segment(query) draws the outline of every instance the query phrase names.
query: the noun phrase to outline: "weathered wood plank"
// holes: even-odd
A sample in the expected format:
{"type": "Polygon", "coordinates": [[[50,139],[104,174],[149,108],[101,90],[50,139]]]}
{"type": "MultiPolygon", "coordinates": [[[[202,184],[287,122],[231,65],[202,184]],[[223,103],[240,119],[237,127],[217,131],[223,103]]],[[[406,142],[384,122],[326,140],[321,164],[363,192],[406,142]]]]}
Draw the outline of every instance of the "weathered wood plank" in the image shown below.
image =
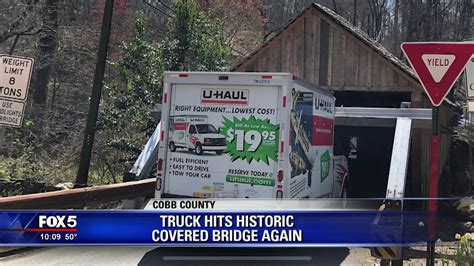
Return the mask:
{"type": "Polygon", "coordinates": [[[289,37],[290,37],[289,33],[287,33],[282,36],[281,47],[281,66],[281,71],[285,72],[289,72],[289,57],[290,59],[288,52],[289,48],[288,48],[290,40],[289,37]]]}
{"type": "Polygon", "coordinates": [[[372,86],[372,80],[373,64],[373,60],[372,51],[369,50],[368,52],[367,71],[367,86],[370,87],[372,86]]]}
{"type": "Polygon", "coordinates": [[[268,50],[266,48],[268,47],[266,47],[262,49],[259,56],[259,71],[265,71],[266,69],[267,58],[267,54],[268,50]]]}
{"type": "Polygon", "coordinates": [[[264,70],[265,58],[264,52],[262,49],[259,53],[258,51],[257,58],[257,71],[261,71],[264,70]]]}
{"type": "Polygon", "coordinates": [[[250,72],[254,72],[256,68],[255,66],[256,64],[256,60],[257,62],[256,58],[255,58],[248,60],[246,64],[245,71],[250,72]]]}
{"type": "Polygon", "coordinates": [[[320,63],[320,25],[321,21],[319,16],[313,15],[314,17],[314,32],[312,41],[314,42],[313,54],[312,59],[312,63],[314,67],[313,70],[314,71],[313,76],[313,83],[315,84],[319,84],[320,63]]]}
{"type": "Polygon", "coordinates": [[[332,68],[333,60],[332,53],[333,55],[333,50],[334,34],[335,28],[333,25],[329,24],[329,36],[328,51],[328,55],[327,80],[327,84],[330,85],[331,85],[332,68]]]}
{"type": "Polygon", "coordinates": [[[331,58],[330,58],[332,42],[331,37],[331,27],[329,23],[325,20],[321,18],[320,31],[320,58],[319,67],[320,65],[319,74],[319,85],[327,85],[330,80],[330,76],[331,58]]]}
{"type": "Polygon", "coordinates": [[[358,83],[357,81],[358,86],[368,86],[367,79],[368,68],[370,67],[368,63],[368,50],[363,47],[359,47],[358,60],[358,65],[357,63],[358,69],[358,83]]]}
{"type": "Polygon", "coordinates": [[[236,71],[248,71],[248,70],[250,67],[250,60],[244,60],[246,61],[242,62],[240,66],[236,68],[236,71]]]}
{"type": "Polygon", "coordinates": [[[399,75],[398,78],[398,86],[408,86],[409,84],[408,80],[401,75],[399,75]]]}
{"type": "Polygon", "coordinates": [[[394,86],[398,86],[398,81],[399,73],[398,75],[397,71],[393,71],[392,69],[392,75],[393,73],[392,80],[392,84],[390,85],[394,86]]]}
{"type": "Polygon", "coordinates": [[[354,84],[354,69],[356,68],[354,64],[354,43],[349,37],[344,34],[345,43],[344,56],[341,67],[344,71],[343,75],[344,77],[343,85],[346,86],[353,86],[354,84]]]}
{"type": "MultiPolygon", "coordinates": [[[[356,42],[354,42],[354,52],[353,59],[354,57],[353,68],[353,79],[354,77],[353,84],[350,85],[352,86],[356,86],[360,83],[358,82],[359,76],[359,66],[358,62],[359,54],[361,49],[358,43],[356,42]]],[[[366,67],[365,65],[364,68],[366,67]]]]}
{"type": "Polygon", "coordinates": [[[292,73],[294,68],[293,57],[294,36],[294,26],[290,26],[288,30],[288,38],[287,53],[288,67],[287,71],[291,73],[292,73]]]}
{"type": "Polygon", "coordinates": [[[373,55],[372,58],[372,70],[371,85],[374,86],[381,86],[381,81],[382,69],[381,71],[382,65],[380,60],[377,55],[373,55]]]}
{"type": "Polygon", "coordinates": [[[282,38],[277,38],[279,39],[275,40],[274,52],[273,54],[274,56],[275,70],[273,71],[280,72],[282,71],[282,56],[281,58],[282,52],[282,38]]]}
{"type": "Polygon", "coordinates": [[[276,67],[275,66],[275,61],[274,52],[275,48],[274,41],[267,46],[266,61],[266,68],[265,70],[270,72],[274,72],[276,67]]]}
{"type": "Polygon", "coordinates": [[[314,83],[314,44],[315,24],[314,20],[315,20],[314,16],[309,13],[305,17],[305,25],[304,38],[305,42],[304,55],[304,73],[303,78],[308,81],[314,83]]]}
{"type": "Polygon", "coordinates": [[[332,59],[331,78],[331,86],[344,86],[344,70],[345,48],[346,44],[345,39],[345,35],[338,30],[334,29],[334,35],[333,39],[334,41],[332,49],[335,51],[332,55],[333,61],[332,59]]]}
{"type": "Polygon", "coordinates": [[[382,61],[380,65],[381,67],[381,72],[380,83],[382,87],[387,86],[386,78],[387,74],[386,71],[387,73],[387,68],[383,62],[382,61]]]}
{"type": "Polygon", "coordinates": [[[422,98],[421,100],[422,95],[421,92],[419,92],[413,91],[411,94],[411,98],[412,108],[422,108],[422,98]]]}
{"type": "Polygon", "coordinates": [[[304,61],[304,19],[300,18],[293,24],[294,26],[294,32],[293,59],[293,74],[297,76],[298,77],[302,77],[303,75],[304,61]]]}
{"type": "Polygon", "coordinates": [[[263,70],[265,71],[269,71],[271,56],[272,58],[272,51],[270,47],[271,46],[267,46],[265,49],[264,56],[265,54],[264,66],[263,70]]]}
{"type": "Polygon", "coordinates": [[[387,66],[389,65],[384,64],[383,83],[382,85],[385,86],[394,86],[393,74],[394,72],[391,67],[387,66]]]}

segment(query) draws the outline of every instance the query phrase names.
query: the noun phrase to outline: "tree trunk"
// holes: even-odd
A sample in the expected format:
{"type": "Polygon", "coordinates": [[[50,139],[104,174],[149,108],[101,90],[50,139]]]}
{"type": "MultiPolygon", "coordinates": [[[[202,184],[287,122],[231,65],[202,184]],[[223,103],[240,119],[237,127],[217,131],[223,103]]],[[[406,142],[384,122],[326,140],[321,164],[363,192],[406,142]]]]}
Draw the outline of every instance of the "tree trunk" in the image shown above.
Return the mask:
{"type": "Polygon", "coordinates": [[[418,23],[419,19],[422,14],[421,15],[423,9],[416,4],[419,2],[414,2],[417,0],[406,0],[404,5],[402,5],[404,10],[403,19],[407,21],[406,25],[405,40],[406,41],[419,40],[418,33],[417,35],[418,23]]]}
{"type": "Polygon", "coordinates": [[[353,10],[352,23],[355,27],[356,26],[357,18],[357,0],[353,0],[353,10]]]}
{"type": "Polygon", "coordinates": [[[400,2],[401,1],[397,0],[395,2],[394,10],[394,14],[393,29],[392,33],[394,37],[393,38],[393,51],[395,54],[399,54],[400,36],[399,14],[400,8],[400,2]]]}
{"type": "Polygon", "coordinates": [[[433,5],[432,0],[427,0],[425,5],[426,5],[424,9],[424,15],[428,17],[423,21],[423,40],[428,41],[432,40],[433,39],[432,28],[432,23],[434,22],[430,21],[433,19],[433,5]]]}
{"type": "Polygon", "coordinates": [[[48,85],[50,78],[51,71],[54,61],[54,56],[57,45],[58,14],[58,0],[46,0],[41,11],[41,15],[43,24],[38,42],[38,59],[35,76],[33,101],[34,105],[45,105],[47,100],[48,85]]]}
{"type": "Polygon", "coordinates": [[[460,10],[459,15],[459,25],[458,29],[454,30],[457,32],[456,40],[462,40],[465,38],[474,38],[471,25],[472,21],[473,13],[473,5],[472,0],[465,0],[456,4],[458,5],[460,10]]]}

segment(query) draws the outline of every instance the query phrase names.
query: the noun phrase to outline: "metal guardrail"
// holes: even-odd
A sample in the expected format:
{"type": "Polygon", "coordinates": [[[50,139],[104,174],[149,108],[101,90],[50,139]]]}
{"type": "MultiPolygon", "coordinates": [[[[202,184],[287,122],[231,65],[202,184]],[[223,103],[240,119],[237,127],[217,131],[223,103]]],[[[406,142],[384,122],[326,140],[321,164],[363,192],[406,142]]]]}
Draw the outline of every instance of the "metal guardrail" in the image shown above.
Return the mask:
{"type": "Polygon", "coordinates": [[[335,107],[335,117],[338,118],[342,117],[351,118],[374,118],[389,119],[408,118],[416,120],[431,120],[432,116],[432,110],[427,108],[387,108],[347,107],[335,107]]]}
{"type": "Polygon", "coordinates": [[[154,194],[156,178],[142,180],[94,187],[78,188],[58,191],[32,194],[0,198],[0,209],[59,209],[82,208],[96,204],[104,203],[124,199],[154,194]]]}
{"type": "Polygon", "coordinates": [[[139,156],[135,162],[132,168],[128,174],[133,174],[133,180],[141,180],[148,177],[153,167],[156,165],[158,156],[159,145],[161,130],[161,121],[156,127],[152,135],[147,142],[139,156]]]}

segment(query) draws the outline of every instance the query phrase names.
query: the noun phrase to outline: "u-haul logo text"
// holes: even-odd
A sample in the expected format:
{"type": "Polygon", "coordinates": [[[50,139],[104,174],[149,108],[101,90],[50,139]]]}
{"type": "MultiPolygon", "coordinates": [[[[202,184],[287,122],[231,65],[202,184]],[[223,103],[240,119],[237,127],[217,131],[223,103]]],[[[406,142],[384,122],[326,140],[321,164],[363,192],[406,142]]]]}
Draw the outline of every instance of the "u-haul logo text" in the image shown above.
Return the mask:
{"type": "Polygon", "coordinates": [[[202,117],[190,117],[189,120],[191,122],[201,122],[205,123],[207,120],[206,118],[202,117]]]}
{"type": "Polygon", "coordinates": [[[249,91],[245,89],[238,89],[216,88],[203,88],[201,91],[201,104],[221,104],[244,105],[248,105],[248,101],[249,91]]]}
{"type": "Polygon", "coordinates": [[[329,101],[323,98],[320,98],[316,96],[315,98],[314,105],[315,109],[318,111],[324,112],[329,114],[333,114],[334,107],[332,102],[329,101]]]}
{"type": "Polygon", "coordinates": [[[77,225],[77,216],[75,215],[68,215],[70,216],[62,215],[39,215],[39,228],[75,228],[77,225]]]}

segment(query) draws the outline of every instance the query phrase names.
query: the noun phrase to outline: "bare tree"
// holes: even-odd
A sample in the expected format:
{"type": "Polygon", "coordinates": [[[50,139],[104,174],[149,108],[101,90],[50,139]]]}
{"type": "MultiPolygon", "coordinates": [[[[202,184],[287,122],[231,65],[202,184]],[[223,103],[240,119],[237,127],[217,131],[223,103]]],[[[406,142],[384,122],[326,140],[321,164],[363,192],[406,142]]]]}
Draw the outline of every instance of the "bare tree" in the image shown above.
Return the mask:
{"type": "MultiPolygon", "coordinates": [[[[8,22],[3,25],[7,27],[0,32],[0,44],[14,37],[25,35],[29,35],[33,34],[38,31],[37,27],[33,21],[35,16],[35,8],[39,0],[27,0],[29,1],[17,3],[17,7],[13,9],[6,6],[5,11],[5,17],[14,18],[11,20],[6,18],[4,19],[8,22]]],[[[11,5],[12,3],[7,3],[2,4],[11,5]]]]}
{"type": "Polygon", "coordinates": [[[54,56],[57,45],[58,15],[58,0],[45,0],[41,13],[43,23],[38,44],[38,55],[35,78],[33,101],[35,105],[45,105],[47,100],[48,83],[49,83],[51,71],[53,64],[54,56]]]}

